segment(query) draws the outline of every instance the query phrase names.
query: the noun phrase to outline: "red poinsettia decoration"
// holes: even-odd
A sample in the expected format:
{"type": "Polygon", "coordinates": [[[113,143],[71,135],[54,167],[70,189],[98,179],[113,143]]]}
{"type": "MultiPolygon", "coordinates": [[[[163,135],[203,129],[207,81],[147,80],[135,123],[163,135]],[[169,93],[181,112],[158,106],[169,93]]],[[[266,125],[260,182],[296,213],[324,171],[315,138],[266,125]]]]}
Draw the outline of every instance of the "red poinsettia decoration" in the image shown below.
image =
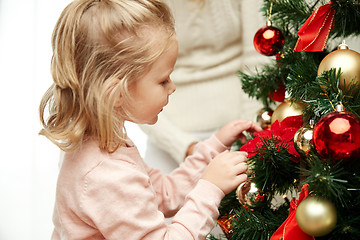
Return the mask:
{"type": "Polygon", "coordinates": [[[261,147],[263,143],[261,139],[267,138],[271,138],[275,140],[279,144],[285,143],[289,145],[287,150],[293,157],[292,161],[298,162],[300,155],[296,150],[294,146],[294,141],[293,139],[296,132],[299,128],[303,126],[302,115],[292,116],[286,118],[280,122],[276,121],[272,124],[270,128],[253,134],[255,139],[250,140],[244,145],[239,150],[248,152],[248,157],[251,157],[257,154],[257,149],[261,147]]]}

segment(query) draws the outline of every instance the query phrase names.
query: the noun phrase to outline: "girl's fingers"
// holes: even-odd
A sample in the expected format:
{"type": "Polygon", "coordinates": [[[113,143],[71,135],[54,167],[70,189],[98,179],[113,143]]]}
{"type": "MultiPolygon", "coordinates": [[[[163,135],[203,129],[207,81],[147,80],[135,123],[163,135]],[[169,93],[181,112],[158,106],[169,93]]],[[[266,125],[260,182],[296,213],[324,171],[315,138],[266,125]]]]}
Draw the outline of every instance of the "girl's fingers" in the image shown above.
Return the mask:
{"type": "Polygon", "coordinates": [[[236,151],[236,152],[238,156],[237,161],[238,159],[237,163],[244,162],[246,162],[247,161],[248,153],[244,151],[236,151]]]}
{"type": "Polygon", "coordinates": [[[263,130],[260,126],[255,123],[251,121],[249,121],[239,120],[239,121],[234,124],[234,125],[237,129],[238,132],[241,132],[246,131],[250,133],[258,132],[263,130]]]}
{"type": "Polygon", "coordinates": [[[238,164],[233,167],[233,169],[236,175],[245,174],[246,174],[246,172],[248,168],[247,164],[244,162],[242,162],[238,164]]]}
{"type": "Polygon", "coordinates": [[[245,174],[241,174],[237,176],[236,177],[236,181],[239,183],[236,185],[239,185],[247,180],[247,175],[245,174]]]}
{"type": "Polygon", "coordinates": [[[253,122],[252,121],[244,120],[240,120],[236,122],[235,121],[234,126],[237,128],[239,132],[242,132],[246,130],[251,128],[253,124],[253,122]]]}
{"type": "Polygon", "coordinates": [[[246,130],[249,132],[258,132],[263,130],[260,126],[253,122],[252,122],[251,126],[246,130]]]}

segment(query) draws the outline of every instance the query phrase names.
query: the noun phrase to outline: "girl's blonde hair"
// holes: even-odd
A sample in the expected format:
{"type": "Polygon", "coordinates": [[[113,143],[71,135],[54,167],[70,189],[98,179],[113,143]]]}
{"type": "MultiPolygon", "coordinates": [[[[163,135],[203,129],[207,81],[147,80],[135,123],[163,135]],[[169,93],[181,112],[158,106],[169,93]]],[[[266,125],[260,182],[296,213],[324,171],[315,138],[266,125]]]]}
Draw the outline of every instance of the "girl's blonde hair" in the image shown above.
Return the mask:
{"type": "Polygon", "coordinates": [[[75,0],[64,9],[53,31],[52,42],[53,54],[51,64],[51,71],[54,82],[45,94],[40,104],[40,117],[43,127],[40,133],[48,138],[64,151],[72,151],[80,146],[85,137],[95,137],[99,142],[100,148],[112,153],[120,146],[125,144],[126,132],[124,128],[124,121],[128,115],[126,109],[131,99],[128,89],[130,85],[145,73],[166,47],[167,41],[174,33],[174,24],[172,16],[167,6],[159,0],[75,0]],[[150,30],[167,33],[167,39],[151,39],[150,30]],[[155,44],[164,43],[160,51],[154,51],[155,44]]]}

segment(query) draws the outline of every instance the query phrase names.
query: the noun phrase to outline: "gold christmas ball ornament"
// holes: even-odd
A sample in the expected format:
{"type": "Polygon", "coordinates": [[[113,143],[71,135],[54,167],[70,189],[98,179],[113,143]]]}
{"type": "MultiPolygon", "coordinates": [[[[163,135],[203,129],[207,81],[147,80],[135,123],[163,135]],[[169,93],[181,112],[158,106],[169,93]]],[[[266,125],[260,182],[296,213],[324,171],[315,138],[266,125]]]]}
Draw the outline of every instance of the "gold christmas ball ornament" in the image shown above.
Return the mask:
{"type": "Polygon", "coordinates": [[[327,235],[335,228],[337,221],[337,213],[335,208],[333,204],[329,201],[315,196],[311,196],[301,201],[296,211],[296,220],[300,228],[306,233],[312,236],[318,237],[327,235]]]}
{"type": "Polygon", "coordinates": [[[271,118],[274,110],[263,108],[257,112],[256,120],[256,124],[257,123],[264,129],[266,129],[270,127],[271,123],[271,118]]]}
{"type": "Polygon", "coordinates": [[[338,46],[338,50],[333,51],[324,58],[319,65],[317,74],[319,75],[325,71],[327,71],[333,68],[339,69],[340,67],[342,73],[340,78],[339,87],[341,90],[345,90],[349,85],[352,82],[356,84],[356,88],[354,90],[355,93],[359,90],[360,80],[360,55],[357,51],[351,50],[344,42],[338,46]]]}
{"type": "Polygon", "coordinates": [[[249,181],[247,181],[242,184],[239,185],[236,190],[236,195],[237,199],[241,205],[247,203],[248,198],[247,200],[246,194],[250,191],[251,186],[251,182],[249,181]]]}
{"type": "Polygon", "coordinates": [[[255,188],[255,183],[254,183],[250,181],[243,182],[245,183],[240,184],[236,190],[236,197],[240,204],[245,205],[243,204],[250,205],[251,205],[251,201],[250,200],[252,196],[256,196],[258,193],[256,186],[255,188]]]}
{"type": "Polygon", "coordinates": [[[301,153],[306,154],[310,151],[312,143],[313,133],[314,125],[314,121],[310,119],[309,126],[304,126],[298,129],[294,136],[294,145],[297,152],[301,153]]]}
{"type": "Polygon", "coordinates": [[[302,115],[306,105],[304,102],[291,102],[290,100],[286,100],[278,106],[277,107],[274,111],[271,119],[271,123],[273,123],[277,120],[280,122],[286,118],[286,117],[293,116],[302,115]]]}

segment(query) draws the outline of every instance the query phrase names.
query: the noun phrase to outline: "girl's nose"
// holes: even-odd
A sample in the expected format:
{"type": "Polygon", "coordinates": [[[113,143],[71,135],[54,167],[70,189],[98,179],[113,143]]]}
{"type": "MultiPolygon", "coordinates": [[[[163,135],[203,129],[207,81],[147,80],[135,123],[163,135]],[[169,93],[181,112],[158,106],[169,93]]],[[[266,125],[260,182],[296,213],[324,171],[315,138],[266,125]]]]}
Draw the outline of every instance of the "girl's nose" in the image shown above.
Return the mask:
{"type": "Polygon", "coordinates": [[[169,90],[169,95],[170,95],[175,92],[176,88],[176,87],[173,81],[170,79],[169,90]]]}

